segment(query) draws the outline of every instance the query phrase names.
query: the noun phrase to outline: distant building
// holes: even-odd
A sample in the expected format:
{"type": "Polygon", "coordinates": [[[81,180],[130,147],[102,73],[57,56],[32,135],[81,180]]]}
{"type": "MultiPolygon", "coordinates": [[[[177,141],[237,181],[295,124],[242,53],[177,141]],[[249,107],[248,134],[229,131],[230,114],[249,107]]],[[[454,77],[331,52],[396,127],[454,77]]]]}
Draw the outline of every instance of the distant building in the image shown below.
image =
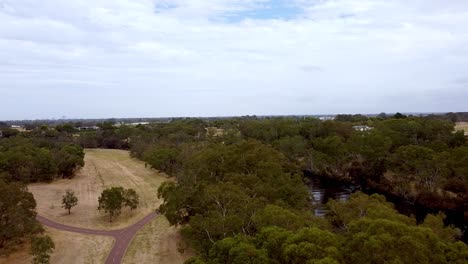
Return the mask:
{"type": "Polygon", "coordinates": [[[14,129],[20,132],[24,132],[27,130],[22,126],[17,125],[13,125],[12,124],[11,129],[14,129]]]}
{"type": "Polygon", "coordinates": [[[336,118],[333,116],[322,116],[324,117],[319,117],[319,119],[323,121],[329,120],[333,120],[336,118]]]}
{"type": "Polygon", "coordinates": [[[358,126],[353,126],[353,129],[359,131],[369,131],[373,129],[374,128],[366,125],[360,125],[358,126]]]}
{"type": "Polygon", "coordinates": [[[85,127],[78,127],[78,130],[81,131],[95,131],[101,129],[97,126],[87,126],[85,127]]]}
{"type": "Polygon", "coordinates": [[[148,122],[136,122],[128,124],[134,126],[141,125],[147,125],[151,123],[148,122]]]}

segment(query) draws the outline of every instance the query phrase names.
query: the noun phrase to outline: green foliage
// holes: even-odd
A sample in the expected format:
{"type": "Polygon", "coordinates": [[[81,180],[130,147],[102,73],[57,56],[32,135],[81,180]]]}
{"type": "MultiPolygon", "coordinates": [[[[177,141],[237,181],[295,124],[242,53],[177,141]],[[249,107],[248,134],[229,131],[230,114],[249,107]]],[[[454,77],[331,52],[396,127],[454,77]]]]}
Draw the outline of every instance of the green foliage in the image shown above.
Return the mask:
{"type": "Polygon", "coordinates": [[[51,181],[60,175],[68,177],[72,176],[76,169],[84,165],[84,154],[82,149],[76,145],[59,142],[51,142],[47,139],[33,137],[31,138],[24,138],[22,135],[17,137],[7,138],[0,139],[0,173],[4,174],[7,181],[37,182],[38,181],[51,181]]]}
{"type": "Polygon", "coordinates": [[[119,215],[123,206],[125,202],[124,195],[124,188],[120,187],[110,187],[112,188],[108,188],[103,191],[98,199],[99,207],[98,205],[98,210],[104,210],[104,212],[109,214],[109,221],[112,222],[112,218],[119,215]]]}
{"type": "Polygon", "coordinates": [[[304,157],[307,155],[308,151],[307,152],[308,145],[307,141],[302,137],[298,135],[297,136],[289,137],[284,137],[277,140],[273,142],[273,145],[279,150],[289,159],[292,161],[294,161],[304,157]]]}
{"type": "Polygon", "coordinates": [[[135,190],[131,189],[125,189],[122,187],[113,187],[103,190],[103,191],[98,199],[98,210],[103,210],[104,212],[109,214],[109,221],[112,222],[113,217],[120,215],[121,211],[124,206],[128,206],[131,210],[136,209],[139,203],[139,197],[135,190]]]}
{"type": "Polygon", "coordinates": [[[60,149],[56,155],[57,162],[59,175],[63,175],[63,177],[69,177],[73,174],[76,169],[84,165],[84,153],[82,148],[76,145],[65,145],[60,149]]]}
{"type": "Polygon", "coordinates": [[[354,115],[351,115],[341,114],[335,117],[335,121],[342,122],[354,122],[352,123],[361,122],[366,122],[368,119],[368,117],[363,115],[358,114],[354,115]]]}
{"type": "Polygon", "coordinates": [[[338,237],[334,234],[328,231],[321,230],[317,228],[304,228],[289,236],[282,246],[282,256],[286,264],[287,263],[297,264],[304,263],[312,263],[316,261],[320,261],[326,258],[335,260],[339,260],[341,257],[339,250],[340,242],[338,237]]]}
{"type": "Polygon", "coordinates": [[[440,186],[448,176],[449,172],[447,165],[447,161],[449,157],[449,153],[443,152],[437,153],[430,149],[419,146],[409,145],[405,146],[399,147],[392,156],[390,160],[393,171],[399,174],[397,177],[402,177],[406,178],[406,182],[415,181],[423,187],[431,191],[438,185],[440,186]]]}
{"type": "Polygon", "coordinates": [[[257,249],[253,243],[251,238],[244,236],[240,235],[238,236],[232,237],[216,242],[211,249],[209,255],[209,263],[218,264],[224,263],[243,264],[267,264],[271,263],[268,257],[266,249],[257,249]]]}
{"type": "Polygon", "coordinates": [[[287,209],[274,205],[268,205],[255,214],[252,219],[257,229],[259,230],[265,227],[272,226],[277,226],[289,230],[296,230],[306,226],[308,223],[307,219],[301,215],[299,215],[287,209]]]}
{"type": "Polygon", "coordinates": [[[0,253],[21,242],[24,237],[43,231],[36,219],[36,203],[32,194],[27,191],[26,187],[18,183],[10,183],[8,184],[0,180],[0,253]]]}
{"type": "Polygon", "coordinates": [[[327,203],[329,211],[326,216],[329,222],[336,228],[341,231],[349,231],[349,226],[351,222],[357,219],[364,218],[377,219],[381,218],[385,219],[389,219],[407,224],[414,224],[414,219],[405,216],[400,214],[393,208],[393,204],[386,202],[384,196],[376,194],[369,196],[359,192],[351,195],[347,202],[332,200],[327,203]]]}
{"type": "Polygon", "coordinates": [[[71,208],[77,205],[78,203],[78,198],[77,198],[72,190],[66,190],[66,193],[63,195],[62,200],[62,207],[69,211],[68,212],[70,215],[71,213],[71,208]]]}
{"type": "Polygon", "coordinates": [[[46,235],[47,236],[34,237],[32,238],[31,243],[31,255],[33,255],[33,258],[32,263],[35,264],[46,264],[50,263],[50,255],[53,251],[55,247],[54,243],[50,237],[46,235]]]}
{"type": "MultiPolygon", "coordinates": [[[[158,189],[158,196],[165,199],[160,208],[172,224],[187,224],[183,231],[184,235],[198,251],[208,253],[210,248],[218,241],[237,234],[254,234],[257,229],[254,218],[260,226],[265,221],[260,214],[269,214],[268,210],[256,215],[268,204],[276,204],[286,208],[306,209],[307,205],[307,191],[300,178],[287,172],[286,161],[283,155],[274,149],[256,141],[243,141],[230,145],[216,144],[204,149],[193,155],[189,162],[184,166],[184,170],[177,183],[165,183],[158,189]]],[[[305,222],[299,218],[298,222],[305,222]]]]}
{"type": "MultiPolygon", "coordinates": [[[[441,224],[442,216],[429,216],[425,223],[418,226],[413,219],[398,214],[382,196],[378,195],[368,196],[358,192],[348,201],[331,201],[334,217],[327,217],[333,223],[338,216],[347,226],[346,230],[337,229],[333,232],[315,227],[305,227],[292,231],[273,225],[261,228],[255,235],[236,234],[215,242],[205,257],[207,263],[334,263],[354,264],[360,263],[465,263],[468,256],[468,247],[460,242],[453,242],[453,229],[445,227],[441,224]]],[[[278,207],[273,210],[281,211],[278,207]]]]}
{"type": "Polygon", "coordinates": [[[149,150],[143,154],[143,160],[149,164],[153,168],[158,170],[163,171],[170,175],[174,174],[176,172],[178,163],[178,158],[177,160],[179,154],[177,150],[172,148],[160,148],[156,147],[149,150]]]}
{"type": "Polygon", "coordinates": [[[124,197],[125,203],[124,205],[129,207],[132,211],[133,210],[137,208],[139,204],[139,196],[134,189],[129,188],[124,191],[124,197]]]}
{"type": "Polygon", "coordinates": [[[427,227],[431,229],[441,239],[448,242],[452,242],[459,238],[461,234],[459,229],[452,227],[447,227],[444,223],[445,215],[441,213],[437,214],[439,215],[434,215],[428,214],[421,226],[423,227],[427,227]]]}

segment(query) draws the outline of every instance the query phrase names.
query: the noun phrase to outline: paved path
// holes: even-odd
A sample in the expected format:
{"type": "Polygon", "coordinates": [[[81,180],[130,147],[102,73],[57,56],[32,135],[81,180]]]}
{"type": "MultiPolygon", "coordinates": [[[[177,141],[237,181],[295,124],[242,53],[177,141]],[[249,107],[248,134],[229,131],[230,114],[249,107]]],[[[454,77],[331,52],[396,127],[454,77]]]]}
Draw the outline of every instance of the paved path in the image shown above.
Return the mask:
{"type": "Polygon", "coordinates": [[[107,258],[106,264],[118,264],[122,263],[123,258],[129,245],[131,241],[135,235],[142,227],[155,218],[157,214],[153,212],[148,215],[136,223],[128,227],[123,229],[113,230],[97,230],[75,227],[62,224],[53,221],[41,216],[37,216],[38,221],[44,225],[60,230],[84,234],[110,236],[114,238],[115,242],[112,249],[107,258]]]}

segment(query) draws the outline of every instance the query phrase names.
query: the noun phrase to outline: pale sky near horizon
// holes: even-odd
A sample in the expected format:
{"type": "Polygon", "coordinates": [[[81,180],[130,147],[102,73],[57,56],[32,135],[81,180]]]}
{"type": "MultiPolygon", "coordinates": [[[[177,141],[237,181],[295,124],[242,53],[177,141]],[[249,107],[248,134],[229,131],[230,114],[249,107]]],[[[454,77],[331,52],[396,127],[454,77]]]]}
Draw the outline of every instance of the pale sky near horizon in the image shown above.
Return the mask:
{"type": "Polygon", "coordinates": [[[178,116],[210,116],[351,113],[468,111],[468,0],[193,0],[0,0],[0,120],[52,118],[157,117],[178,116]]]}

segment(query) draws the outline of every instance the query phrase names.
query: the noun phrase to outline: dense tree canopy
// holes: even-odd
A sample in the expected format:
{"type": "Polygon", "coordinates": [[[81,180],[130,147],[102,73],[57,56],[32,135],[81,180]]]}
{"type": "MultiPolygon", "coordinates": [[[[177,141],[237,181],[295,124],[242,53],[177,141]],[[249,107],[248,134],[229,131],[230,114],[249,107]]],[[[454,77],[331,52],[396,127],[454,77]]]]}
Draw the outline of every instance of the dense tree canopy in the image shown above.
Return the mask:
{"type": "Polygon", "coordinates": [[[75,171],[80,167],[84,165],[84,153],[82,148],[70,142],[62,141],[55,138],[45,138],[41,133],[38,136],[32,135],[25,136],[21,135],[15,137],[3,138],[0,139],[0,175],[3,175],[3,179],[8,181],[36,182],[41,181],[50,181],[58,177],[72,177],[75,171]]]}
{"type": "Polygon", "coordinates": [[[23,241],[27,237],[43,231],[36,219],[36,203],[32,194],[28,192],[25,186],[19,183],[10,183],[8,184],[1,180],[0,181],[0,255],[4,251],[23,241]]]}

